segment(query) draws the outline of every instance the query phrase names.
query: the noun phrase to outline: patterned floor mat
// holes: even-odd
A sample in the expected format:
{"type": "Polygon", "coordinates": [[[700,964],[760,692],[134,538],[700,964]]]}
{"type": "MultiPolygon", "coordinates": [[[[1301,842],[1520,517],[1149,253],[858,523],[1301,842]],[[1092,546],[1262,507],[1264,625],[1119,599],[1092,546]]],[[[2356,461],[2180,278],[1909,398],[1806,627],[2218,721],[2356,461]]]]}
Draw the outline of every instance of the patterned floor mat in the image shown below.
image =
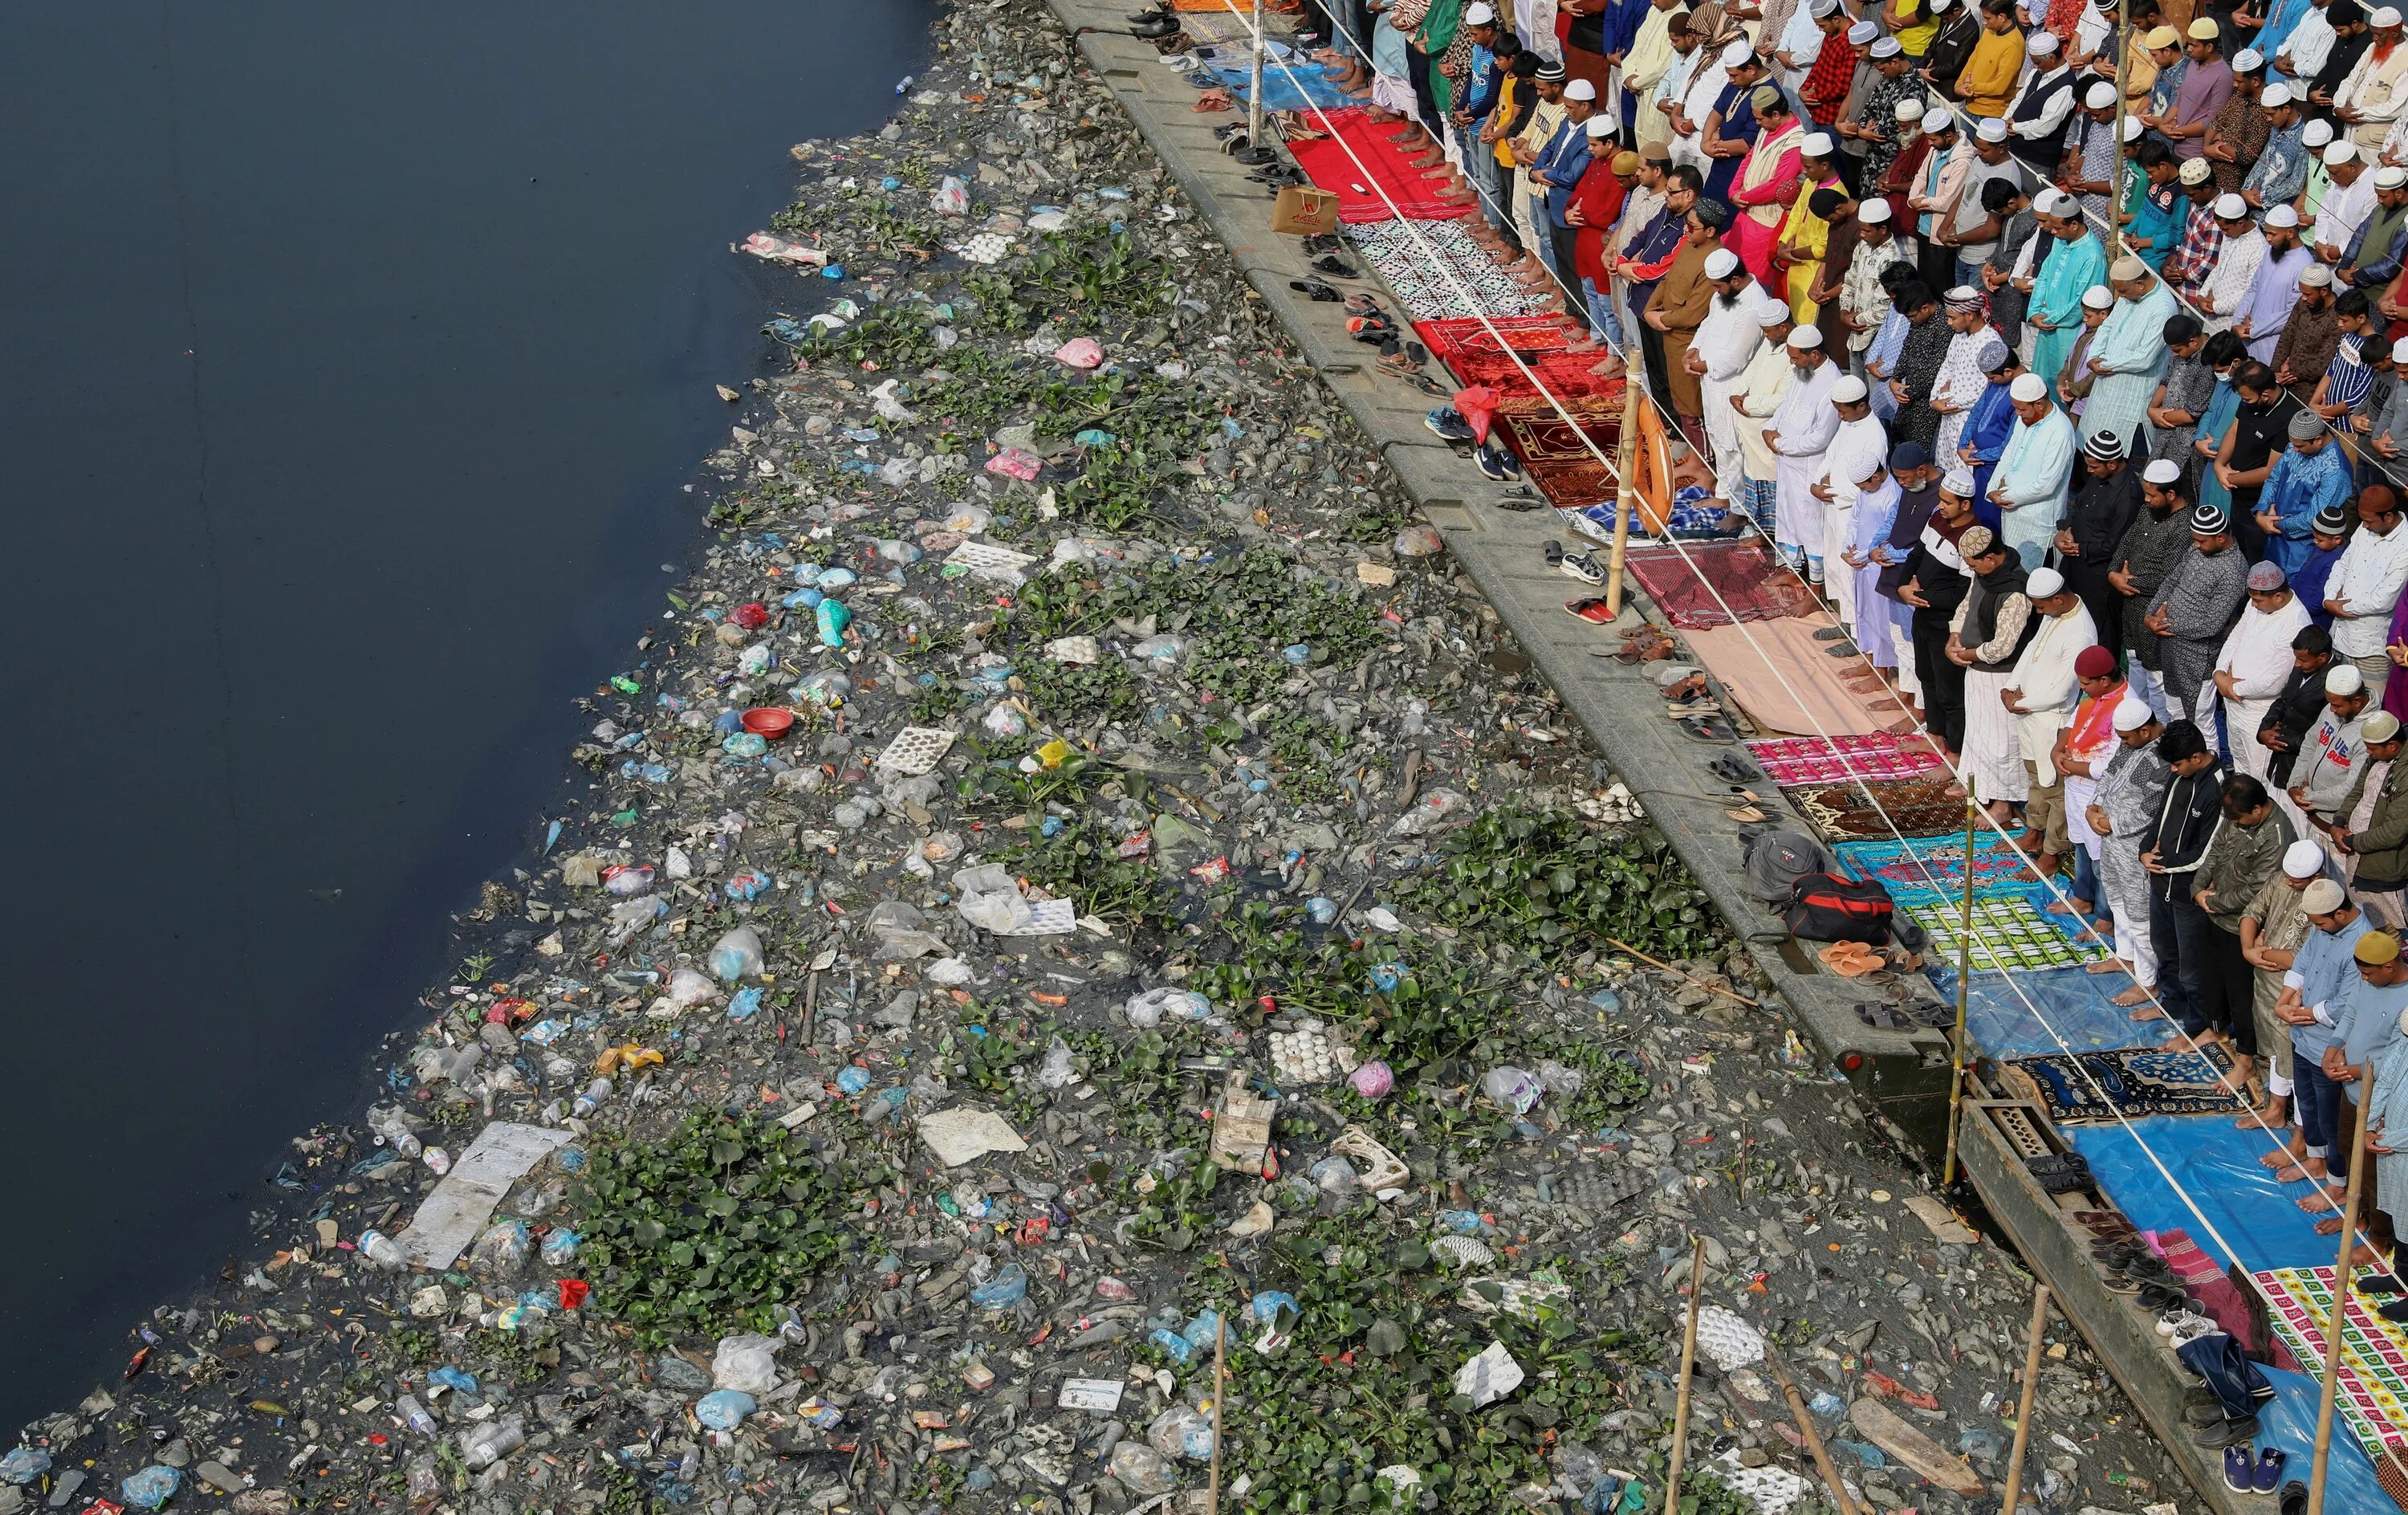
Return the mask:
{"type": "Polygon", "coordinates": [[[1895,841],[1898,835],[1928,837],[1952,832],[1962,835],[1964,801],[1944,792],[1951,781],[1945,773],[1921,778],[1864,783],[1851,782],[1792,786],[1784,792],[1827,840],[1841,842],[1870,839],[1895,841]]]}
{"type": "MultiPolygon", "coordinates": [[[[1892,840],[1843,843],[1835,849],[1846,871],[1857,878],[1879,880],[1895,893],[1908,889],[1930,891],[1952,897],[1961,895],[1965,881],[1965,840],[1961,832],[1946,836],[1911,839],[1907,844],[1892,840]]],[[[1973,879],[1976,895],[1997,894],[2029,881],[2025,863],[2004,840],[1986,830],[1975,837],[1973,879]]]]}
{"type": "MultiPolygon", "coordinates": [[[[2073,940],[2061,931],[2024,896],[1973,900],[1971,904],[1972,934],[1970,961],[1973,972],[2015,972],[2081,965],[2105,957],[2106,951],[2095,939],[2073,940]]],[[[1928,903],[1912,902],[1899,905],[1931,936],[1928,955],[1952,964],[1960,960],[1962,902],[1933,899],[1928,903]]]]}
{"type": "Polygon", "coordinates": [[[2028,1097],[2035,1099],[2058,1124],[2092,1123],[2149,1115],[2238,1115],[2242,1106],[2220,1080],[2230,1075],[2232,1060],[2221,1046],[2210,1044],[2198,1052],[2136,1049],[2047,1055],[2009,1060],[2001,1068],[2028,1097]]]}
{"type": "Polygon", "coordinates": [[[1391,220],[1345,225],[1344,232],[1395,294],[1412,322],[1480,315],[1519,316],[1555,308],[1555,302],[1545,295],[1527,292],[1493,263],[1466,229],[1451,221],[1416,220],[1407,224],[1391,220]]]}
{"type": "Polygon", "coordinates": [[[1375,123],[1363,109],[1350,108],[1316,112],[1309,124],[1334,135],[1309,140],[1292,140],[1287,144],[1299,168],[1314,185],[1339,195],[1340,222],[1363,224],[1393,220],[1400,215],[1416,220],[1454,220],[1472,214],[1474,203],[1442,197],[1437,191],[1445,180],[1427,179],[1428,170],[1407,158],[1406,150],[1413,147],[1426,153],[1431,145],[1426,136],[1416,135],[1401,145],[1389,139],[1404,128],[1398,123],[1375,123]]]}
{"type": "MultiPolygon", "coordinates": [[[[2343,1319],[2343,1349],[2335,1404],[2347,1427],[2380,1467],[2389,1454],[2408,1458],[2408,1328],[2381,1319],[2368,1308],[2368,1297],[2354,1291],[2343,1319]]],[[[2331,1310],[2334,1269],[2327,1267],[2260,1270],[2252,1275],[2269,1297],[2271,1323],[2276,1335],[2302,1364],[2313,1364],[2312,1376],[2319,1377],[2326,1355],[2324,1323],[2331,1310]]]]}
{"type": "Polygon", "coordinates": [[[1942,768],[1942,759],[1927,738],[1874,734],[1828,739],[1817,736],[1751,740],[1746,744],[1753,758],[1774,784],[1785,786],[1858,779],[1880,781],[1918,777],[1942,768]]]}

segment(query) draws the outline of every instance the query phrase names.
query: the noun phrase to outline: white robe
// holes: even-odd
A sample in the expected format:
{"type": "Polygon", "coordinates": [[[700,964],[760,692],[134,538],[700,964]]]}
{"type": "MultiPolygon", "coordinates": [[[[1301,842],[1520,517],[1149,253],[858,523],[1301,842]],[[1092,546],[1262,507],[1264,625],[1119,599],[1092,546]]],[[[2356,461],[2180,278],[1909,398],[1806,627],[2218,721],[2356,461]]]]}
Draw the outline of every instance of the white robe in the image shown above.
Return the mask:
{"type": "Polygon", "coordinates": [[[2041,617],[2042,626],[2017,657],[2007,686],[2018,690],[2026,712],[2015,719],[2021,759],[2036,764],[2042,786],[2054,786],[2057,774],[2050,757],[2058,732],[2069,723],[2080,700],[2080,683],[2073,667],[2081,653],[2097,643],[2096,627],[2086,607],[2077,599],[2072,609],[2061,615],[2041,617]]]}
{"type": "Polygon", "coordinates": [[[1756,351],[1766,343],[1753,300],[1743,296],[1726,307],[1718,295],[1692,337],[1691,351],[1698,355],[1706,368],[1700,381],[1701,407],[1720,493],[1727,499],[1736,498],[1742,469],[1738,416],[1728,402],[1756,351]]]}
{"type": "Polygon", "coordinates": [[[1745,477],[1770,485],[1777,477],[1777,461],[1762,437],[1770,417],[1776,413],[1796,376],[1784,347],[1767,339],[1756,352],[1731,392],[1744,403],[1734,414],[1745,477]]]}
{"type": "MultiPolygon", "coordinates": [[[[2255,736],[2275,697],[2282,691],[2293,671],[2292,639],[2311,621],[2307,608],[2293,594],[2281,609],[2268,614],[2250,604],[2225,640],[2212,672],[2229,672],[2235,676],[2235,696],[2223,699],[2228,744],[2241,772],[2264,780],[2270,756],[2255,736]]],[[[2200,685],[2201,706],[2218,697],[2212,678],[2200,685]]]]}
{"type": "MultiPolygon", "coordinates": [[[[1870,412],[1856,421],[1842,421],[1825,453],[1824,483],[1832,498],[1821,504],[1823,551],[1833,561],[1855,543],[1855,510],[1859,482],[1885,464],[1888,448],[1886,434],[1882,423],[1870,412]]],[[[1826,562],[1826,584],[1841,618],[1853,629],[1856,629],[1856,571],[1838,561],[1826,562]]]]}
{"type": "Polygon", "coordinates": [[[1971,408],[1982,397],[1989,382],[1979,363],[1980,353],[1992,341],[2000,339],[1997,331],[1986,324],[1973,332],[1954,334],[1931,396],[1935,408],[1944,405],[1956,408],[1942,412],[1932,460],[1945,464],[1956,457],[1959,436],[1971,408]]]}
{"type": "Polygon", "coordinates": [[[1828,357],[1812,373],[1796,376],[1766,427],[1775,436],[1777,502],[1776,541],[1803,547],[1810,557],[1824,556],[1823,505],[1811,492],[1825,471],[1824,454],[1840,427],[1840,419],[1828,397],[1842,372],[1828,357]]]}

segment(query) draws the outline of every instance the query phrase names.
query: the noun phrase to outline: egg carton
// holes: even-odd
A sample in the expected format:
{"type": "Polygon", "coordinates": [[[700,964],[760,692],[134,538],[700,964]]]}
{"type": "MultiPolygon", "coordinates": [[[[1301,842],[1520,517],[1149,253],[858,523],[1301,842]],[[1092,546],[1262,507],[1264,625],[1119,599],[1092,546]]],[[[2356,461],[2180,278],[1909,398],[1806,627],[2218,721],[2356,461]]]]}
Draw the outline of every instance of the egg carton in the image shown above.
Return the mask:
{"type": "Polygon", "coordinates": [[[956,741],[955,733],[948,729],[906,726],[890,743],[878,760],[878,766],[901,775],[917,776],[929,772],[956,741]]]}
{"type": "Polygon", "coordinates": [[[1282,1083],[1306,1085],[1328,1082],[1339,1075],[1338,1060],[1328,1038],[1319,1031],[1307,1030],[1291,1032],[1270,1032],[1268,1037],[1270,1057],[1282,1083]]]}
{"type": "Polygon", "coordinates": [[[1765,1357],[1766,1340],[1756,1329],[1737,1315],[1718,1306],[1707,1306],[1698,1310],[1698,1349],[1725,1374],[1761,1364],[1765,1357]]]}

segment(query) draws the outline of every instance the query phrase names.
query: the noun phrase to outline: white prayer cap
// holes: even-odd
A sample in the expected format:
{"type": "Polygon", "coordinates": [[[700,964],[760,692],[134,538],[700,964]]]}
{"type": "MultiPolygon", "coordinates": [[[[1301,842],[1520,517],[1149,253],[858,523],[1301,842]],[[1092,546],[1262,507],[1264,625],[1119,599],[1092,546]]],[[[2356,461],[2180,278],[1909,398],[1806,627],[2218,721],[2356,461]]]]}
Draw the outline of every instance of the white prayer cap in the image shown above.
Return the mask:
{"type": "Polygon", "coordinates": [[[2107,108],[2114,104],[2117,95],[2113,82],[2102,80],[2091,85],[2085,96],[2085,105],[2090,108],[2107,108]]]}
{"type": "Polygon", "coordinates": [[[2119,733],[2139,730],[2157,718],[2154,711],[2143,699],[2128,694],[2120,700],[2112,715],[2113,728],[2119,733]]]}
{"type": "Polygon", "coordinates": [[[2238,194],[2227,193],[2218,196],[2213,205],[2213,213],[2216,219],[2237,221],[2248,219],[2249,206],[2238,194]]]}
{"type": "Polygon", "coordinates": [[[1608,137],[1614,132],[1617,123],[1611,114],[1604,112],[1596,112],[1584,125],[1585,136],[1592,140],[1608,137]]]}
{"type": "Polygon", "coordinates": [[[1902,46],[1895,36],[1883,36],[1873,42],[1870,50],[1870,58],[1881,60],[1899,56],[1903,50],[1902,46]]]}
{"type": "Polygon", "coordinates": [[[1866,224],[1885,224],[1891,218],[1892,213],[1888,201],[1885,198],[1876,197],[1861,202],[1857,213],[1859,222],[1866,224]]]}
{"type": "Polygon", "coordinates": [[[1809,11],[1815,20],[1827,19],[1837,13],[1840,8],[1839,0],[1814,0],[1809,11]]]}
{"type": "Polygon", "coordinates": [[[2213,166],[2204,157],[2185,161],[2178,170],[2178,180],[2186,186],[2206,185],[2212,176],[2213,166]]]}
{"type": "Polygon", "coordinates": [[[2019,403],[2028,403],[2045,400],[2047,392],[2046,385],[2039,375],[2028,371],[2016,376],[2010,385],[2011,399],[2019,403]]]}
{"type": "Polygon", "coordinates": [[[1823,336],[1818,327],[1809,325],[1801,325],[1794,328],[1786,339],[1786,346],[1793,351],[1819,350],[1823,344],[1823,336]]]}
{"type": "Polygon", "coordinates": [[[2341,662],[2328,669],[2323,685],[2327,694],[2346,698],[2359,694],[2364,689],[2364,678],[2353,663],[2341,662]]]}
{"type": "Polygon", "coordinates": [[[2058,47],[2057,40],[2053,35],[2041,30],[2028,39],[2026,50],[2028,55],[2039,58],[2045,58],[2054,54],[2058,47]]]}
{"type": "Polygon", "coordinates": [[[1864,382],[1851,373],[1839,379],[1832,387],[1829,397],[1834,403],[1846,404],[1863,403],[1868,397],[1869,392],[1864,382]]]}
{"type": "Polygon", "coordinates": [[[2408,363],[2408,337],[2402,337],[2393,344],[2391,351],[2394,363],[2408,363]]]}
{"type": "Polygon", "coordinates": [[[2179,481],[2182,475],[2182,469],[2180,464],[2172,459],[2156,459],[2147,464],[2143,471],[2143,477],[2146,482],[2162,485],[2171,485],[2179,481]]]}
{"type": "Polygon", "coordinates": [[[1741,66],[1751,61],[1755,55],[1751,47],[1743,38],[1731,41],[1722,51],[1719,61],[1726,69],[1741,66]]]}
{"type": "Polygon", "coordinates": [[[1894,119],[1899,123],[1919,122],[1924,114],[1925,107],[1919,98],[1911,97],[1899,100],[1894,108],[1894,119]]]}
{"type": "Polygon", "coordinates": [[[1759,292],[1757,308],[1758,325],[1769,325],[1785,323],[1793,319],[1793,311],[1787,301],[1768,292],[1759,292]]]}
{"type": "Polygon", "coordinates": [[[2043,567],[2032,571],[2028,578],[2026,591],[2028,598],[2034,599],[2049,598],[2064,590],[2065,582],[2061,573],[2054,569],[2043,567]]]}
{"type": "Polygon", "coordinates": [[[2325,148],[2322,155],[2324,163],[2329,166],[2337,166],[2354,161],[2357,155],[2356,144],[2347,140],[2338,140],[2330,143],[2325,148]]]}
{"type": "Polygon", "coordinates": [[[2283,855],[2281,867],[2284,873],[2291,878],[2309,879],[2318,876],[2322,871],[2325,856],[2321,848],[2313,841],[2302,840],[2292,843],[2283,855]]]}
{"type": "Polygon", "coordinates": [[[1596,88],[1590,80],[1584,79],[1570,79],[1564,87],[1563,97],[1570,100],[1592,101],[1596,100],[1596,88]]]}
{"type": "Polygon", "coordinates": [[[2291,204],[2284,203],[2272,208],[2266,211],[2263,224],[2270,228],[2296,228],[2299,224],[2298,213],[2291,204]]]}
{"type": "Polygon", "coordinates": [[[1492,23],[1497,20],[1496,10],[1489,5],[1477,0],[1466,10],[1463,19],[1467,24],[1475,26],[1492,23]]]}
{"type": "Polygon", "coordinates": [[[2333,140],[2334,131],[2331,123],[2319,117],[2307,123],[2302,133],[2302,145],[2311,148],[2321,148],[2333,140]]]}
{"type": "Polygon", "coordinates": [[[1852,25],[1846,34],[1846,38],[1852,45],[1864,46],[1872,43],[1880,35],[1878,27],[1871,22],[1860,22],[1852,25]]]}
{"type": "Polygon", "coordinates": [[[2094,285],[2085,291],[2080,301],[2087,309],[2102,310],[2112,308],[2114,301],[2113,292],[2106,285],[2094,285]]]}
{"type": "Polygon", "coordinates": [[[1976,137],[1984,142],[2001,143],[2007,140],[2008,135],[2007,123],[2001,118],[1991,117],[1981,120],[1975,129],[1976,137]]]}
{"type": "Polygon", "coordinates": [[[2128,115],[2123,122],[2123,140],[2128,143],[2137,140],[2144,129],[2143,124],[2137,116],[2128,115]]]}
{"type": "Polygon", "coordinates": [[[1926,134],[1936,134],[1953,128],[1955,119],[1947,109],[1936,107],[1925,112],[1921,121],[1921,130],[1926,134]]]}
{"type": "Polygon", "coordinates": [[[2332,271],[2329,267],[2319,262],[2311,261],[2297,277],[2296,281],[2300,288],[2329,288],[2332,281],[2332,271]]]}
{"type": "Polygon", "coordinates": [[[2397,166],[2386,165],[2374,170],[2373,182],[2378,189],[2396,189],[2408,182],[2408,171],[2397,166]]]}
{"type": "Polygon", "coordinates": [[[2401,723],[2397,716],[2386,711],[2376,710],[2366,716],[2361,729],[2361,739],[2367,743],[2393,742],[2400,736],[2401,723]]]}
{"type": "Polygon", "coordinates": [[[1828,158],[1833,154],[1836,144],[1827,133],[1816,132],[1807,136],[1801,144],[1801,152],[1804,155],[1828,158]]]}
{"type": "Polygon", "coordinates": [[[2236,75],[2252,72],[2263,66],[2265,60],[2256,49],[2243,49],[2234,54],[2229,61],[2229,66],[2236,75]]]}
{"type": "Polygon", "coordinates": [[[1970,498],[1975,490],[1975,479],[1971,470],[1961,467],[1949,469],[1943,476],[1940,486],[1942,492],[1958,498],[1970,498]]]}
{"type": "Polygon", "coordinates": [[[1860,484],[1883,470],[1886,464],[1885,459],[1878,452],[1861,458],[1850,470],[1856,476],[1851,482],[1860,484]]]}
{"type": "Polygon", "coordinates": [[[2376,8],[2369,18],[2371,27],[2378,30],[2389,27],[2397,27],[2402,24],[2401,11],[2394,7],[2386,6],[2376,8]]]}
{"type": "Polygon", "coordinates": [[[1717,248],[1706,255],[1703,264],[1705,276],[1711,280],[1720,280],[1729,278],[1741,264],[1736,254],[1727,248],[1717,248]]]}
{"type": "Polygon", "coordinates": [[[2301,893],[2301,908],[2310,915],[2329,915],[2344,907],[2345,896],[2341,884],[2329,878],[2319,878],[2308,884],[2301,893]]]}
{"type": "Polygon", "coordinates": [[[2287,84],[2278,82],[2268,86],[2262,94],[2260,103],[2263,108],[2270,109],[2293,103],[2294,95],[2287,84]]]}

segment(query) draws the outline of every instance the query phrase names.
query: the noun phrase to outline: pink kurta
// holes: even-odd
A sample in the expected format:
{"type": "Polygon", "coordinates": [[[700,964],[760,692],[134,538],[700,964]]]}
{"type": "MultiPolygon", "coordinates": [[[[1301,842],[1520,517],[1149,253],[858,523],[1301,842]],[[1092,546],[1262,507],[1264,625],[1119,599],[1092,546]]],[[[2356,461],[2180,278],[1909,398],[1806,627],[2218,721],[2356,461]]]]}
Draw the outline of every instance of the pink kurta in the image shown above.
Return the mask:
{"type": "Polygon", "coordinates": [[[1730,191],[1736,213],[1725,236],[1727,243],[1759,284],[1779,293],[1773,261],[1802,172],[1802,129],[1794,119],[1779,135],[1758,138],[1743,161],[1730,191]]]}

